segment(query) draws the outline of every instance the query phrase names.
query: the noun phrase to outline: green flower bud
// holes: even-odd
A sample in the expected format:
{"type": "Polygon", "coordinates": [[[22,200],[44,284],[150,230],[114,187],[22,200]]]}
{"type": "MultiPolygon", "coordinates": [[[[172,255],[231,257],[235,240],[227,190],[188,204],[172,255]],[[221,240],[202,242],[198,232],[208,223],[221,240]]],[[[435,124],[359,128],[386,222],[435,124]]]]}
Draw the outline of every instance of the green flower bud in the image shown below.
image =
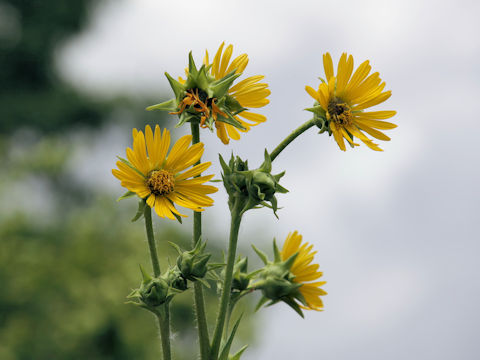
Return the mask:
{"type": "MultiPolygon", "coordinates": [[[[248,262],[248,258],[239,257],[234,266],[231,290],[233,292],[239,293],[247,289],[251,279],[253,278],[253,274],[247,274],[248,262]]],[[[225,267],[221,272],[221,279],[225,279],[225,267]]],[[[224,284],[220,281],[218,283],[218,289],[222,289],[224,284]]]]}
{"type": "Polygon", "coordinates": [[[247,272],[248,264],[248,258],[240,258],[234,266],[233,273],[232,290],[242,291],[247,289],[250,282],[250,277],[247,272]]]}
{"type": "Polygon", "coordinates": [[[242,213],[257,206],[261,205],[269,207],[273,209],[275,215],[278,208],[275,193],[285,193],[289,191],[280,185],[279,181],[285,172],[275,175],[270,174],[272,169],[270,156],[265,149],[265,159],[260,168],[253,170],[248,170],[248,162],[232,155],[228,165],[220,155],[220,161],[223,171],[222,177],[224,185],[229,195],[229,205],[231,209],[236,201],[241,201],[243,206],[242,213]]]}
{"type": "Polygon", "coordinates": [[[137,299],[139,302],[129,302],[144,308],[154,313],[158,313],[160,309],[159,307],[164,304],[170,302],[176,293],[181,292],[181,290],[172,285],[177,285],[175,277],[175,271],[170,270],[165,274],[159,277],[152,277],[140,266],[143,280],[139,288],[132,291],[127,297],[130,299],[137,299]]]}
{"type": "Polygon", "coordinates": [[[187,251],[183,251],[179,246],[173,243],[169,243],[178,251],[179,255],[177,259],[177,265],[180,272],[183,278],[191,281],[195,281],[204,278],[208,270],[208,262],[212,254],[205,253],[203,252],[207,244],[200,241],[198,241],[196,246],[191,250],[187,251]]]}
{"type": "Polygon", "coordinates": [[[276,191],[276,182],[274,178],[270,173],[263,172],[258,170],[253,172],[252,180],[249,184],[248,190],[251,195],[260,201],[270,201],[274,195],[276,191]]]}
{"type": "Polygon", "coordinates": [[[160,278],[154,278],[146,284],[142,283],[139,291],[140,295],[140,300],[148,306],[153,307],[159,306],[167,301],[169,285],[164,279],[160,278]]]}
{"type": "Polygon", "coordinates": [[[181,272],[178,268],[179,267],[171,267],[163,276],[164,280],[169,284],[169,286],[173,288],[181,291],[185,291],[188,287],[187,286],[187,281],[183,276],[181,272]]]}
{"type": "Polygon", "coordinates": [[[133,302],[133,304],[140,306],[149,310],[155,312],[157,307],[163,304],[169,300],[173,295],[169,297],[169,285],[164,279],[160,278],[153,278],[140,266],[141,271],[143,280],[139,288],[132,291],[127,298],[133,298],[139,300],[139,302],[133,302]]]}

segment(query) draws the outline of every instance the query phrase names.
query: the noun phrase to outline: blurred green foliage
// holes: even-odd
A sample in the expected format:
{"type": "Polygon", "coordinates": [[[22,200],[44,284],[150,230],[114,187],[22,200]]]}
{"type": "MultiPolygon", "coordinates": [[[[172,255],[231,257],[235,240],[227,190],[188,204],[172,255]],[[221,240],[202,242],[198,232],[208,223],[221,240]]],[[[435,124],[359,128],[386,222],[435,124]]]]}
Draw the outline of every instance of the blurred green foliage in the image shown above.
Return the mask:
{"type": "MultiPolygon", "coordinates": [[[[127,294],[141,282],[139,264],[150,270],[149,257],[142,221],[131,223],[130,219],[135,212],[136,201],[131,199],[116,203],[111,193],[104,194],[86,188],[81,184],[69,180],[68,167],[69,151],[66,141],[55,137],[43,137],[36,141],[13,145],[4,141],[0,142],[0,159],[4,171],[0,173],[0,197],[2,201],[0,227],[0,359],[151,359],[159,357],[159,349],[155,322],[150,313],[125,303],[127,294]],[[33,206],[28,208],[29,190],[35,191],[32,186],[35,182],[48,184],[42,194],[47,202],[41,212],[33,206]],[[23,208],[13,205],[11,190],[18,186],[25,194],[27,206],[23,208]]],[[[188,354],[195,351],[196,337],[191,306],[192,294],[188,292],[175,297],[172,308],[173,331],[181,335],[176,339],[178,359],[189,359],[188,354]]],[[[157,219],[155,231],[163,264],[175,261],[176,252],[167,245],[169,241],[175,241],[185,247],[189,246],[191,236],[186,228],[180,230],[180,225],[157,219]]],[[[207,304],[215,305],[214,293],[209,292],[207,304]]]]}
{"type": "MultiPolygon", "coordinates": [[[[80,126],[86,140],[121,109],[134,113],[137,123],[152,122],[146,112],[140,111],[148,101],[132,109],[128,100],[107,103],[79,93],[59,79],[55,71],[55,54],[59,47],[82,29],[87,22],[91,6],[100,1],[86,0],[0,0],[0,298],[0,360],[59,359],[157,359],[160,353],[156,323],[149,313],[133,306],[124,304],[126,295],[140,284],[139,263],[150,268],[142,221],[131,224],[130,219],[135,212],[135,201],[131,199],[116,203],[111,191],[105,192],[72,178],[71,164],[77,150],[69,140],[80,126]]],[[[173,299],[172,318],[176,359],[190,359],[198,347],[192,309],[192,293],[188,291],[173,299]]],[[[189,227],[157,220],[156,234],[164,265],[168,254],[173,263],[176,254],[167,245],[167,239],[187,248],[190,241],[189,227]]],[[[216,300],[210,291],[207,298],[208,316],[215,317],[216,300]]]]}

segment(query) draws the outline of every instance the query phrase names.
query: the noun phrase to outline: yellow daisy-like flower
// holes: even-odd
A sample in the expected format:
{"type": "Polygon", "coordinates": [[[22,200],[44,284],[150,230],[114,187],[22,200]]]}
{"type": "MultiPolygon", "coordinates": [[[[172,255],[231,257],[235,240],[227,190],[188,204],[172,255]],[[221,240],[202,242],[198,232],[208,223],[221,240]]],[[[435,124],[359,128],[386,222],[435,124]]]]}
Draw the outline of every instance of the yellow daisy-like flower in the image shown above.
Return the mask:
{"type": "Polygon", "coordinates": [[[391,95],[391,91],[384,91],[385,83],[380,79],[378,71],[370,75],[371,67],[368,60],[364,62],[353,73],[354,65],[353,56],[343,53],[338,63],[337,76],[334,75],[334,69],[332,59],[328,52],[323,57],[323,64],[326,77],[326,81],[321,83],[317,91],[307,85],[306,90],[320,105],[326,113],[326,118],[329,124],[329,128],[341,150],[346,151],[344,138],[353,146],[359,146],[352,140],[355,136],[370,148],[377,151],[383,151],[367,137],[364,132],[379,140],[387,141],[391,139],[377,129],[384,130],[393,129],[397,125],[382,120],[393,117],[397,111],[377,111],[365,112],[364,110],[387,100],[391,95]]]}
{"type": "Polygon", "coordinates": [[[178,216],[187,216],[178,212],[174,205],[175,204],[197,211],[203,211],[203,207],[213,205],[213,200],[207,195],[218,191],[216,187],[203,184],[211,179],[215,175],[198,176],[210,166],[212,162],[207,162],[196,165],[188,170],[185,170],[200,160],[204,150],[203,142],[190,146],[192,135],[182,136],[173,146],[168,154],[171,140],[169,131],[164,129],[162,134],[159,126],[155,126],[155,132],[147,125],[144,133],[133,128],[133,150],[127,147],[126,152],[128,161],[123,159],[117,162],[118,169],[112,169],[113,175],[120,180],[122,186],[135,193],[141,198],[146,199],[146,203],[156,211],[157,215],[163,218],[175,219],[174,214],[178,216]]]}
{"type": "Polygon", "coordinates": [[[292,233],[289,233],[286,239],[280,254],[283,261],[285,261],[293,255],[298,252],[298,254],[290,270],[290,271],[295,277],[293,281],[302,285],[299,289],[307,304],[307,306],[300,306],[304,309],[321,311],[324,307],[323,302],[320,296],[327,295],[327,293],[319,287],[327,283],[324,281],[316,281],[324,274],[318,270],[320,265],[316,264],[311,264],[317,251],[312,251],[313,246],[306,242],[302,244],[302,236],[296,230],[292,233]]]}
{"type": "MultiPolygon", "coordinates": [[[[268,88],[268,84],[259,82],[266,77],[262,75],[257,75],[246,78],[234,85],[229,89],[228,94],[240,103],[243,108],[261,108],[269,103],[268,96],[272,93],[268,88]]],[[[218,49],[212,63],[210,63],[208,50],[206,53],[203,62],[206,66],[211,65],[210,74],[217,80],[221,79],[234,70],[240,74],[244,72],[249,60],[247,54],[242,54],[237,57],[230,63],[233,51],[233,45],[228,45],[224,52],[224,41],[218,49]]],[[[239,129],[232,125],[219,121],[215,121],[217,135],[224,144],[228,144],[230,139],[239,140],[240,136],[239,131],[248,132],[250,128],[266,121],[266,116],[253,112],[247,111],[243,111],[233,117],[241,123],[245,130],[239,129]]],[[[179,77],[179,82],[184,84],[185,80],[179,77]]],[[[215,115],[215,108],[211,110],[215,115]]],[[[215,99],[211,103],[215,105],[215,99]]],[[[188,68],[186,72],[188,77],[188,68]]]]}

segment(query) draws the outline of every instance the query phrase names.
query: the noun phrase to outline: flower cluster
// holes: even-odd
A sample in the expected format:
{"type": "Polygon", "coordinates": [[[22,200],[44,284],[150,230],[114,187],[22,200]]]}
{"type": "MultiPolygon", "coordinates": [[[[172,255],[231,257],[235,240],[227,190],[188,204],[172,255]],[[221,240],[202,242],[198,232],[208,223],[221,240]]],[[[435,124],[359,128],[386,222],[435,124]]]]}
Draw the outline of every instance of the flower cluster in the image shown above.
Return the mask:
{"type": "Polygon", "coordinates": [[[243,74],[249,61],[246,53],[232,58],[234,46],[222,43],[211,61],[207,50],[201,66],[197,66],[190,52],[184,78],[175,79],[166,73],[175,98],[146,108],[149,110],[162,110],[178,117],[176,128],[190,122],[192,134],[183,136],[171,146],[170,132],[156,124],[154,132],[148,124],[143,132],[133,128],[133,146],[126,149],[126,159],[120,157],[113,174],[128,191],[120,199],[136,196],[140,197],[138,210],[134,220],[144,217],[154,276],[150,276],[141,266],[142,282],[129,296],[138,305],[154,313],[159,321],[164,359],[171,360],[169,304],[177,293],[185,291],[193,283],[201,360],[239,360],[246,346],[230,356],[230,349],[241,318],[237,319],[230,331],[228,325],[234,307],[241,298],[255,291],[261,292],[262,296],[256,309],[282,302],[288,305],[303,317],[303,310],[323,311],[324,306],[322,297],[328,293],[321,287],[327,283],[321,280],[323,275],[314,259],[316,252],[311,244],[302,241],[302,236],[296,231],[288,234],[281,250],[273,243],[273,260],[252,245],[264,264],[260,269],[248,273],[248,258],[236,255],[241,219],[247,210],[263,207],[271,207],[276,217],[278,208],[276,195],[289,192],[279,183],[285,172],[272,175],[272,162],[293,140],[309,128],[316,126],[333,137],[341,150],[346,151],[345,139],[352,147],[359,146],[355,139],[359,139],[372,150],[382,151],[367,135],[378,140],[391,140],[381,130],[394,129],[396,125],[386,121],[397,113],[391,110],[365,111],[387,100],[391,95],[377,72],[371,73],[370,61],[365,61],[354,71],[353,57],[345,53],[341,56],[335,73],[331,56],[328,52],[322,57],[325,75],[317,89],[307,86],[306,91],[316,102],[307,110],[313,113],[313,118],[296,129],[270,153],[265,148],[263,164],[255,169],[249,169],[248,161],[232,155],[228,163],[219,155],[222,180],[228,196],[228,203],[231,215],[231,225],[228,252],[221,264],[210,264],[212,254],[205,251],[207,243],[202,241],[201,226],[201,212],[214,204],[210,195],[219,190],[209,183],[215,175],[201,175],[211,166],[210,162],[200,162],[205,146],[200,141],[200,127],[213,130],[225,145],[230,139],[239,140],[241,132],[248,132],[252,127],[265,122],[267,117],[249,110],[263,107],[269,103],[270,90],[260,74],[237,81],[243,74]],[[193,210],[193,244],[191,249],[182,249],[174,241],[170,244],[179,252],[176,262],[162,273],[158,259],[151,215],[151,208],[160,217],[179,221],[187,215],[182,213],[178,206],[193,210]],[[221,293],[215,330],[210,342],[202,286],[209,286],[208,280],[217,280],[217,290],[221,293]]]}

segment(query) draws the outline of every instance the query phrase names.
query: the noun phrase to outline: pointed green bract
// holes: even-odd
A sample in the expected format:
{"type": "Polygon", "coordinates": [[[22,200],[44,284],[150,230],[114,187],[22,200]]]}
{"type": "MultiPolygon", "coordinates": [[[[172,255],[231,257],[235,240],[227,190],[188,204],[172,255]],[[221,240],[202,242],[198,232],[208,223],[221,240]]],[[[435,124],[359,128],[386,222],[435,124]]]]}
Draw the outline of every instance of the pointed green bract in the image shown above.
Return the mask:
{"type": "Polygon", "coordinates": [[[146,108],[147,111],[158,110],[167,111],[171,112],[176,111],[177,107],[177,103],[176,99],[170,99],[172,100],[165,101],[165,102],[154,105],[152,105],[146,108]]]}
{"type": "Polygon", "coordinates": [[[136,193],[131,191],[128,191],[126,192],[121,196],[117,199],[117,201],[121,201],[121,200],[136,196],[136,193]]]}
{"type": "Polygon", "coordinates": [[[167,72],[165,72],[165,76],[166,76],[175,95],[177,102],[179,102],[181,98],[183,98],[184,93],[186,89],[184,85],[179,82],[171,77],[167,72]]]}

